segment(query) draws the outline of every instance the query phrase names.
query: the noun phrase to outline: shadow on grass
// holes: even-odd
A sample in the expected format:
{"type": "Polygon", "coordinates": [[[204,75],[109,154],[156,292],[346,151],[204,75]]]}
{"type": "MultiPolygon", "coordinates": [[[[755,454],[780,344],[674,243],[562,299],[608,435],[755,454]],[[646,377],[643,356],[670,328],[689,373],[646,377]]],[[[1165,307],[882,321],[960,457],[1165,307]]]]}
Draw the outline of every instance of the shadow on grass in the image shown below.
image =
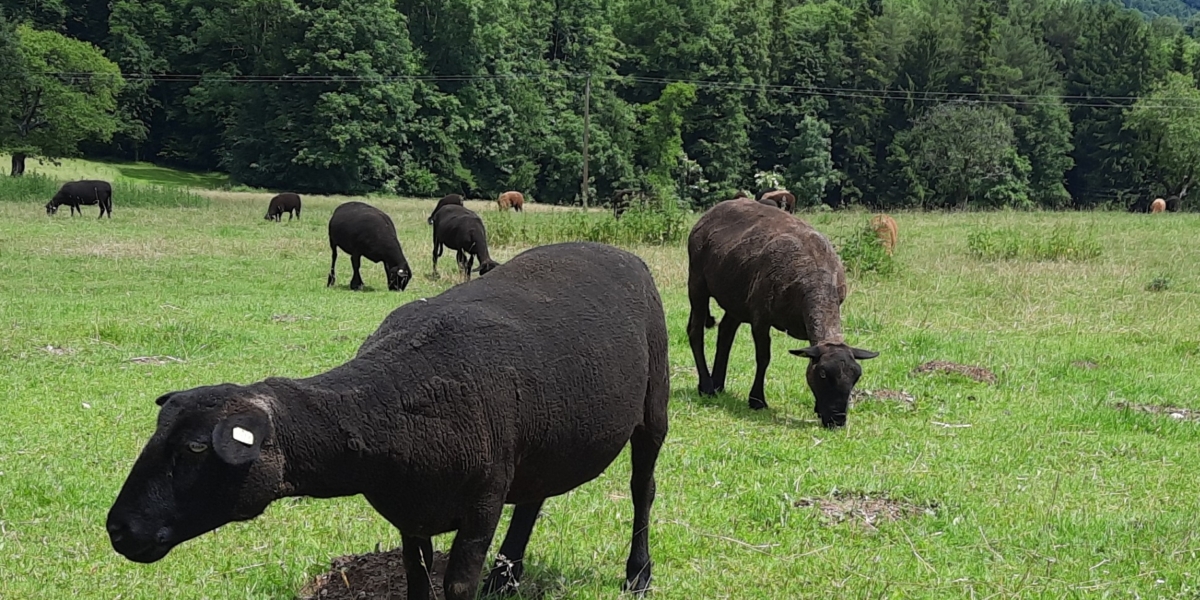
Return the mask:
{"type": "Polygon", "coordinates": [[[701,395],[693,385],[682,389],[676,385],[671,395],[671,402],[684,401],[698,406],[722,409],[734,417],[766,425],[782,425],[795,429],[809,429],[820,428],[820,424],[815,415],[810,419],[804,419],[786,414],[781,414],[774,410],[775,403],[788,402],[802,402],[811,407],[811,398],[801,398],[797,399],[783,398],[768,401],[768,408],[760,410],[750,409],[746,396],[735,396],[726,391],[712,396],[701,395]]]}
{"type": "Polygon", "coordinates": [[[230,182],[227,177],[219,174],[190,172],[166,168],[144,163],[110,163],[109,166],[118,170],[121,176],[144,183],[167,186],[183,186],[210,189],[219,189],[228,186],[230,182]]]}

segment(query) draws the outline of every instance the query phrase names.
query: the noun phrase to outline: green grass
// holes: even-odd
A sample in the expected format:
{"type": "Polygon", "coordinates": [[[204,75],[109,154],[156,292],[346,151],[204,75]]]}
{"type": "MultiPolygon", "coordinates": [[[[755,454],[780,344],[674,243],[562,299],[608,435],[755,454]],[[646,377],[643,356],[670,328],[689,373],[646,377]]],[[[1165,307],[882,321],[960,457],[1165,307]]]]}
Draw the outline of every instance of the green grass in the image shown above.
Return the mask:
{"type": "Polygon", "coordinates": [[[686,236],[691,224],[686,218],[686,213],[678,209],[656,210],[635,204],[617,220],[610,211],[530,212],[523,213],[491,211],[481,211],[492,244],[529,246],[579,240],[621,245],[678,243],[686,236]]]}
{"type": "MultiPolygon", "coordinates": [[[[102,161],[70,158],[66,159],[58,159],[56,164],[48,160],[34,158],[26,160],[26,173],[40,174],[59,181],[83,179],[103,179],[113,183],[120,182],[173,187],[189,187],[215,190],[232,188],[228,176],[220,173],[198,173],[158,166],[147,162],[102,161]]],[[[0,154],[0,173],[7,176],[10,159],[9,155],[0,154]]]]}
{"type": "MultiPolygon", "coordinates": [[[[657,599],[734,598],[1196,598],[1200,580],[1200,543],[1195,534],[1200,505],[1200,434],[1195,423],[1109,407],[1120,401],[1200,408],[1200,247],[1192,243],[1200,215],[1181,214],[1165,219],[1125,213],[895,214],[900,234],[892,277],[853,277],[842,317],[849,342],[882,353],[864,364],[860,389],[902,389],[916,396],[915,405],[874,399],[853,408],[845,431],[816,427],[802,362],[785,352],[805,344],[776,332],[766,391],[771,409],[754,413],[745,406],[753,371],[753,349],[746,328],[736,338],[726,396],[699,398],[686,338],[686,253],[683,243],[630,246],[649,263],[663,294],[671,334],[672,429],[660,460],[651,537],[657,599]],[[980,227],[1045,231],[1061,226],[1093,231],[1104,252],[1091,261],[980,260],[962,242],[980,227]],[[826,497],[837,491],[881,495],[936,509],[895,522],[829,524],[800,499],[826,497]],[[995,386],[946,375],[913,375],[912,368],[933,359],[983,365],[1000,376],[995,386]],[[1169,278],[1170,287],[1150,294],[1144,287],[1154,277],[1169,278]]],[[[430,278],[429,201],[371,200],[392,215],[416,276],[405,293],[387,293],[381,266],[364,261],[365,294],[348,292],[349,260],[339,261],[339,287],[325,289],[328,258],[325,224],[338,199],[306,197],[303,220],[276,224],[262,220],[269,194],[214,194],[211,207],[167,211],[117,205],[113,220],[46,218],[39,203],[0,202],[0,351],[7,360],[0,382],[0,599],[290,598],[336,556],[398,546],[400,536],[359,497],[277,502],[255,521],[232,524],[182,545],[153,566],[131,563],[112,551],[104,530],[104,516],[156,420],[154,398],[164,392],[220,382],[250,382],[269,376],[307,376],[342,363],[395,306],[439,293],[453,284],[452,269],[430,278]],[[156,366],[129,362],[145,355],[183,360],[156,366]]],[[[617,598],[630,536],[629,465],[624,455],[599,479],[547,503],[529,548],[527,578],[549,598],[617,598]]],[[[843,239],[861,227],[863,212],[804,215],[827,235],[843,239]]],[[[493,243],[497,260],[510,260],[523,246],[493,243]]],[[[530,212],[511,220],[570,219],[530,212]]],[[[445,551],[451,535],[434,540],[445,551]]]]}
{"type": "MultiPolygon", "coordinates": [[[[197,208],[209,206],[209,197],[203,196],[189,188],[169,186],[134,184],[119,180],[113,184],[113,204],[122,208],[131,207],[157,207],[162,208],[185,207],[197,208]]],[[[52,198],[62,183],[42,174],[27,174],[20,177],[0,176],[0,201],[38,203],[42,206],[52,198]]],[[[60,210],[70,217],[70,208],[60,207],[60,210]]]]}
{"type": "Polygon", "coordinates": [[[975,257],[987,260],[1005,260],[1018,258],[1041,261],[1063,260],[1070,261],[1084,261],[1093,259],[1101,255],[1102,249],[1093,232],[1082,230],[1075,226],[1056,224],[1050,228],[1033,229],[1023,226],[1008,226],[975,230],[966,236],[968,248],[975,257]]]}

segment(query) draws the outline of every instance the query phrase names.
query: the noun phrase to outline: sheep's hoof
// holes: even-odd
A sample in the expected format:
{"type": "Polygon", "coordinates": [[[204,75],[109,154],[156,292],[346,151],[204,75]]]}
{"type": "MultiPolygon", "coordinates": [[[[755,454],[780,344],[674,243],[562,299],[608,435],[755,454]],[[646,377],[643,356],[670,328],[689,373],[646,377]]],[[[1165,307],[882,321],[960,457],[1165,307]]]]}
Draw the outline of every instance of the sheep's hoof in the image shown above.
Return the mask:
{"type": "Polygon", "coordinates": [[[495,565],[485,580],[483,588],[483,596],[506,596],[515,594],[519,586],[519,581],[523,572],[523,568],[520,562],[511,562],[501,557],[496,560],[495,565]]]}
{"type": "Polygon", "coordinates": [[[766,409],[768,405],[765,400],[757,398],[749,397],[748,404],[751,409],[756,410],[766,409]]]}
{"type": "Polygon", "coordinates": [[[705,396],[715,396],[716,392],[715,388],[710,384],[706,386],[702,384],[698,386],[698,391],[700,395],[705,396]]]}
{"type": "Polygon", "coordinates": [[[640,596],[646,594],[650,589],[651,576],[648,569],[639,572],[635,577],[626,580],[622,587],[624,591],[640,596]]]}

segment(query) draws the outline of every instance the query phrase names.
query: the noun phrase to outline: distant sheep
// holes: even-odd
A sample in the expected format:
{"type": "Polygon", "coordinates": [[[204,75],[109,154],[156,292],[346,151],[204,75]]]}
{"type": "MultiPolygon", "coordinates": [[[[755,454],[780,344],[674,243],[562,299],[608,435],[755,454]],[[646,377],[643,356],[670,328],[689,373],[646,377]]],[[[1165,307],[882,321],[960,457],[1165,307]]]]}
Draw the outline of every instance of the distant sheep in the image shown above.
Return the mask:
{"type": "Polygon", "coordinates": [[[644,203],[646,200],[646,195],[642,190],[630,188],[614,190],[612,198],[611,205],[613,210],[614,218],[618,219],[635,203],[644,203]]]}
{"type": "Polygon", "coordinates": [[[878,214],[873,217],[870,222],[870,226],[876,233],[888,255],[892,255],[898,242],[898,230],[897,225],[893,218],[885,214],[878,214]]]}
{"type": "Polygon", "coordinates": [[[437,273],[436,265],[443,252],[444,246],[457,251],[457,262],[460,270],[469,282],[471,270],[476,257],[480,260],[479,271],[481,277],[497,266],[497,262],[491,259],[488,249],[484,224],[478,214],[462,206],[448,205],[436,211],[433,216],[433,272],[437,273]]]}
{"type": "Polygon", "coordinates": [[[264,218],[266,220],[273,220],[277,222],[281,221],[282,214],[289,213],[289,222],[293,217],[293,211],[295,219],[299,219],[301,208],[301,198],[297,193],[285,192],[274,196],[270,201],[267,213],[264,218]]]}
{"type": "Polygon", "coordinates": [[[749,406],[754,409],[766,408],[763,379],[771,358],[771,328],[781,329],[794,339],[808,339],[812,346],[789,351],[794,355],[810,358],[806,380],[815,397],[814,409],[825,427],[844,426],[852,388],[862,374],[857,361],[877,357],[878,353],[849,346],[844,341],[841,327],[840,306],[848,293],[843,265],[828,239],[799,218],[780,219],[774,209],[747,198],[720,202],[697,221],[688,238],[689,273],[688,292],[691,308],[687,331],[699,378],[699,393],[709,396],[724,389],[730,350],[739,325],[749,322],[755,344],[756,373],[749,397],[749,406]],[[708,372],[704,351],[704,330],[717,324],[709,310],[709,299],[713,297],[725,312],[719,326],[713,370],[708,372]]]}
{"type": "Polygon", "coordinates": [[[376,263],[382,262],[386,273],[388,289],[392,291],[404,291],[412,276],[398,239],[394,223],[387,214],[372,206],[356,201],[340,204],[334,211],[328,224],[329,241],[332,253],[331,267],[327,282],[327,287],[336,285],[336,264],[338,248],[350,255],[354,274],[349,286],[353,291],[362,289],[363,283],[360,273],[360,258],[364,257],[376,263]]]}
{"type": "Polygon", "coordinates": [[[71,210],[69,215],[73,216],[77,210],[82,217],[81,205],[99,205],[99,219],[107,213],[110,220],[112,211],[112,188],[109,182],[98,180],[82,180],[63,184],[45,207],[47,215],[55,215],[60,205],[69,205],[71,210]]]}
{"type": "Polygon", "coordinates": [[[523,212],[524,197],[520,192],[514,191],[508,191],[501,194],[497,201],[499,210],[504,211],[510,208],[517,212],[523,212]]]}
{"type": "Polygon", "coordinates": [[[452,205],[463,206],[464,198],[458,194],[448,194],[440,199],[428,218],[427,223],[432,225],[434,221],[434,216],[443,206],[452,205]]]}
{"type": "Polygon", "coordinates": [[[1150,213],[1155,213],[1164,212],[1166,209],[1166,202],[1161,198],[1156,198],[1152,203],[1150,209],[1150,213]]]}
{"type": "Polygon", "coordinates": [[[792,193],[786,190],[771,190],[763,193],[759,198],[760,200],[769,199],[774,199],[779,207],[789,213],[794,213],[796,204],[796,198],[792,193]]]}
{"type": "MultiPolygon", "coordinates": [[[[755,201],[760,204],[775,208],[784,209],[782,202],[776,198],[762,197],[755,201]]],[[[740,198],[734,198],[737,199],[742,199],[740,198]]]]}
{"type": "Polygon", "coordinates": [[[493,274],[395,309],[347,362],[322,373],[298,379],[273,377],[247,385],[227,383],[167,393],[158,397],[157,427],[141,450],[107,515],[105,526],[113,549],[131,561],[153,564],[167,556],[175,546],[232,522],[254,519],[280,498],[361,496],[400,532],[409,600],[431,599],[432,536],[455,531],[443,585],[445,600],[475,599],[486,560],[506,503],[515,505],[495,564],[482,587],[485,594],[518,590],[526,548],[545,501],[598,478],[629,445],[632,525],[624,588],[639,595],[653,583],[649,536],[655,492],[655,465],[668,432],[670,383],[669,340],[662,302],[649,269],[637,255],[599,243],[571,243],[542,246],[523,252],[493,274]]]}

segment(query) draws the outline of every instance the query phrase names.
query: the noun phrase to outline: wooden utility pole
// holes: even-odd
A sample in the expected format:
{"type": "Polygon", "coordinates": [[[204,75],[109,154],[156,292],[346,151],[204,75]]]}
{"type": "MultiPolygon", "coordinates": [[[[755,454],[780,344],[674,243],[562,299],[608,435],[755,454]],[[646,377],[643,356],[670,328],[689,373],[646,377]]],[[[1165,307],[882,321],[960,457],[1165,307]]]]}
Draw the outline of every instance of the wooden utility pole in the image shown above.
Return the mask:
{"type": "Polygon", "coordinates": [[[591,74],[589,73],[586,80],[585,89],[584,124],[582,154],[583,159],[581,192],[582,204],[585,209],[588,207],[589,177],[589,137],[591,74]]]}

